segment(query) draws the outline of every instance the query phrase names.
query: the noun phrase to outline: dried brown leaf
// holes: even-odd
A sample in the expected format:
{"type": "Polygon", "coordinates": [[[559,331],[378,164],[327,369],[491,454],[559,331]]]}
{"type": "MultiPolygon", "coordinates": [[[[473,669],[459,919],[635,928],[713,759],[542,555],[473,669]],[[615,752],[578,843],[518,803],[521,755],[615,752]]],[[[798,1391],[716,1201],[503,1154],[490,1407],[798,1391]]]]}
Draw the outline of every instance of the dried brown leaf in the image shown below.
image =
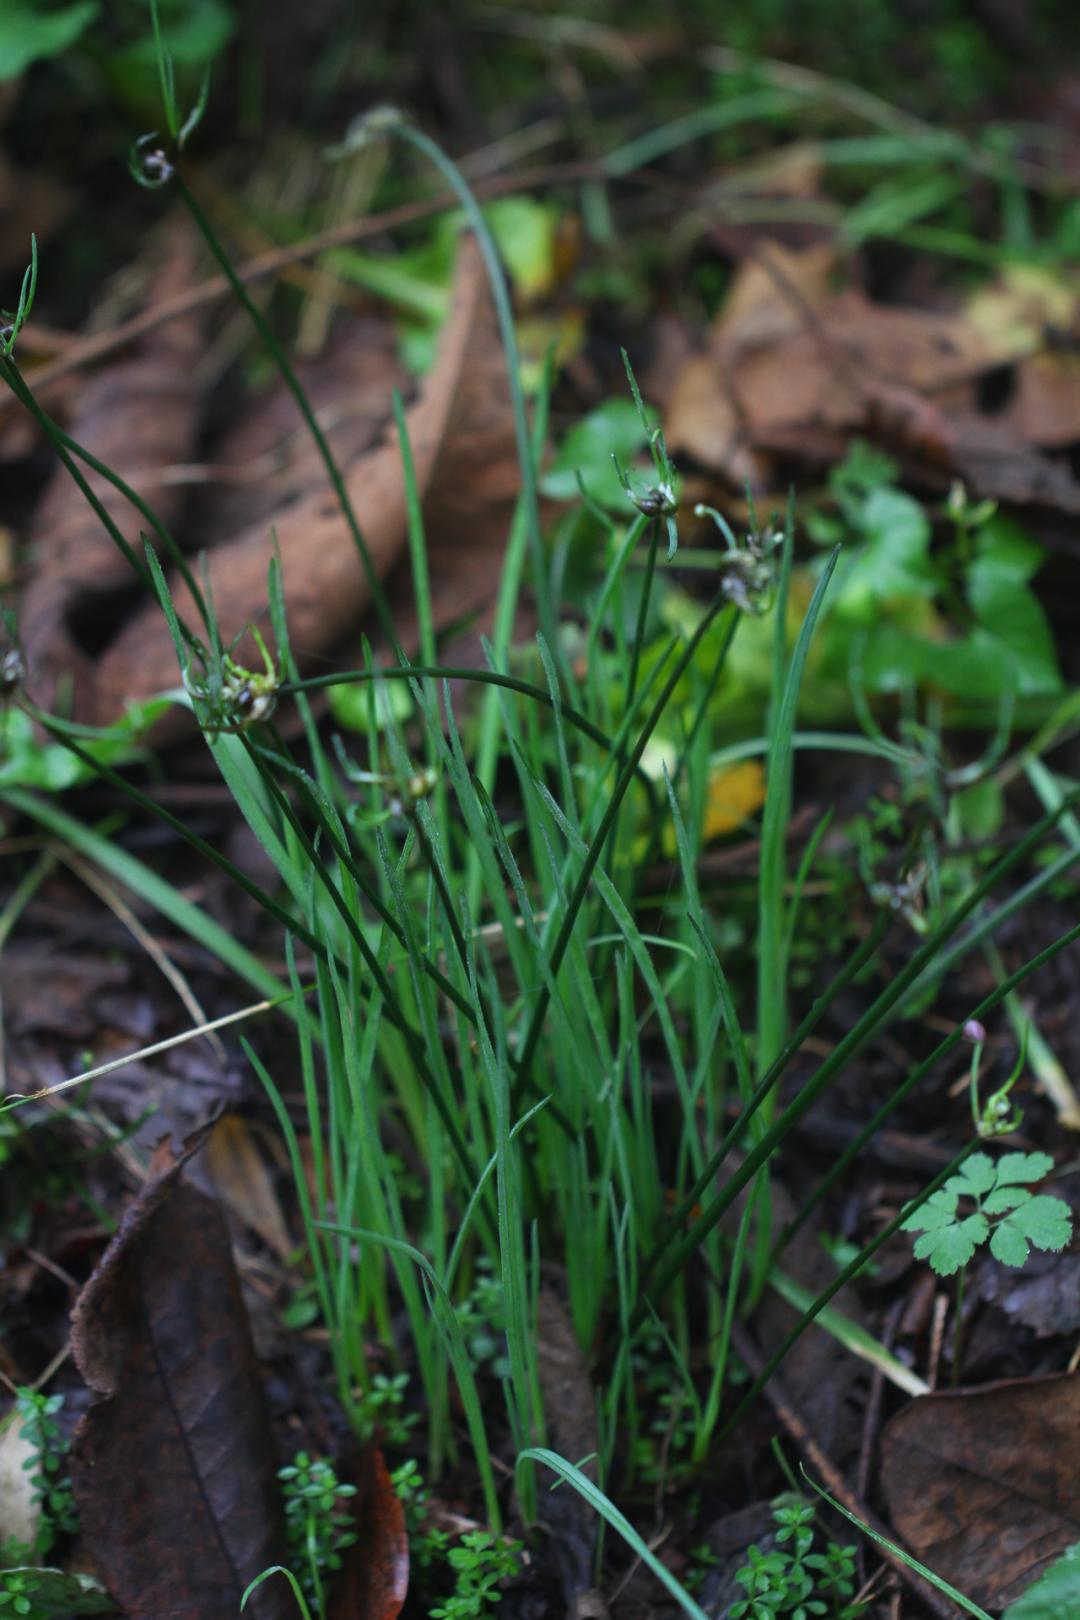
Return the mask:
{"type": "MultiPolygon", "coordinates": [[[[92,717],[93,647],[101,639],[101,616],[113,611],[109,599],[133,586],[131,569],[64,468],[59,465],[35,513],[30,542],[33,572],[20,604],[20,629],[29,667],[32,696],[45,707],[51,706],[59,681],[65,677],[76,717],[92,717]]],[[[197,427],[199,396],[194,367],[203,341],[200,317],[194,313],[154,332],[83,381],[69,426],[72,436],[152,503],[168,526],[179,506],[177,490],[161,483],[162,469],[190,457],[197,427]]],[[[153,246],[153,298],[166,298],[190,282],[196,257],[190,229],[184,221],[173,220],[153,246]]],[[[113,487],[84,468],[91,486],[133,548],[139,551],[144,520],[113,487]]]]}
{"type": "MultiPolygon", "coordinates": [[[[166,1142],[155,1152],[148,1180],[81,1294],[73,1314],[72,1345],[78,1367],[97,1398],[75,1432],[70,1469],[84,1540],[111,1594],[133,1620],[172,1620],[183,1613],[204,1620],[235,1620],[244,1589],[265,1567],[282,1561],[284,1534],[275,1458],[251,1337],[223,1217],[216,1203],[180,1177],[184,1161],[202,1142],[192,1137],[178,1156],[166,1142]]],[[[258,1620],[275,1620],[289,1611],[284,1583],[266,1582],[248,1604],[258,1620]]]]}
{"type": "MultiPolygon", "coordinates": [[[[408,414],[408,432],[425,513],[436,622],[443,625],[478,607],[493,595],[518,482],[504,358],[499,345],[483,264],[474,241],[465,237],[461,246],[451,311],[442,336],[437,363],[408,414]]],[[[293,650],[302,666],[357,632],[370,595],[364,570],[336,501],[325,485],[278,515],[273,526],[281,558],[293,650]]],[[[175,655],[156,604],[137,615],[108,648],[98,667],[95,708],[101,721],[113,718],[123,705],[176,683],[175,655]]],[[[407,531],[405,492],[396,434],[390,433],[347,473],[347,485],[377,574],[384,578],[403,553],[407,531]]],[[[210,566],[214,602],[226,641],[266,614],[266,572],[272,552],[270,525],[262,520],[213,553],[210,566]]],[[[192,618],[192,605],[182,589],[177,592],[179,610],[192,618]]]]}
{"type": "Polygon", "coordinates": [[[767,454],[819,453],[857,431],[864,432],[942,476],[963,476],[973,492],[1071,507],[1068,475],[1033,454],[1015,433],[1004,435],[999,423],[975,415],[977,379],[1001,361],[1001,344],[985,325],[961,312],[941,312],[876,304],[856,285],[834,291],[835,252],[823,244],[799,253],[770,242],[740,268],[705,354],[687,363],[669,401],[666,424],[671,448],[684,449],[737,486],[748,477],[760,487],[768,478],[767,454]],[[1007,468],[1001,468],[1002,440],[1007,438],[1007,468]]]}
{"type": "Polygon", "coordinates": [[[353,1512],[359,1537],[346,1556],[344,1567],[331,1595],[328,1620],[396,1620],[408,1593],[409,1557],[403,1506],[395,1491],[381,1453],[373,1449],[367,1452],[353,1512]]]}
{"type": "Polygon", "coordinates": [[[217,1193],[235,1217],[257,1234],[272,1252],[285,1261],[291,1256],[296,1246],[290,1234],[265,1161],[245,1121],[235,1115],[217,1120],[210,1132],[204,1162],[217,1193]]]}
{"type": "Polygon", "coordinates": [[[1067,1547],[1080,1538],[1080,1375],[1066,1375],[998,1383],[985,1388],[919,1397],[889,1422],[882,1435],[882,1481],[893,1526],[919,1559],[981,1605],[998,1609],[1013,1601],[1067,1547]]]}

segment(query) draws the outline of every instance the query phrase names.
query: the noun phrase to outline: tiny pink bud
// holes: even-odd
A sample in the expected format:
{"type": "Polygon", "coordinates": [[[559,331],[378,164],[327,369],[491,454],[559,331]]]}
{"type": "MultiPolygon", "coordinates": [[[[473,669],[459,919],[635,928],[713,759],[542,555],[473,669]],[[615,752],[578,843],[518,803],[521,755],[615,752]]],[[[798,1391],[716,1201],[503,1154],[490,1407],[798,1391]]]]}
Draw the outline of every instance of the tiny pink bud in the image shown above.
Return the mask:
{"type": "Polygon", "coordinates": [[[963,1037],[974,1045],[986,1041],[986,1030],[979,1020],[972,1018],[966,1021],[963,1026],[963,1037]]]}

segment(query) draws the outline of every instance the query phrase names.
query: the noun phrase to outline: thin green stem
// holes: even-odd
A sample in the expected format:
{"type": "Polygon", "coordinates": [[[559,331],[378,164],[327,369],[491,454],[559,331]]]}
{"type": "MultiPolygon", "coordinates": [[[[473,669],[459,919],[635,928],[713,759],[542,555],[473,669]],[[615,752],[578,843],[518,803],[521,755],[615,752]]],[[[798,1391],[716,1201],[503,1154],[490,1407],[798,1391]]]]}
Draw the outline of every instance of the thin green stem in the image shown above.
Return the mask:
{"type": "MultiPolygon", "coordinates": [[[[42,408],[12,359],[0,360],[0,369],[8,386],[50,439],[62,463],[89,505],[140,581],[149,590],[154,590],[145,563],[129,543],[72,458],[72,453],[114,487],[145,519],[162,542],[185,582],[200,614],[209,630],[210,621],[203,596],[184,555],[168,530],[153,510],[126,481],[63,430],[42,408]]],[[[186,627],[180,626],[189,644],[194,639],[186,627]]]]}
{"type": "Polygon", "coordinates": [[[521,375],[521,367],[510,295],[498,250],[479,204],[458,167],[430,137],[404,122],[391,125],[389,132],[414,146],[438,168],[459,198],[479,243],[489,280],[507,366],[508,379],[522,485],[522,498],[533,567],[541,630],[557,661],[559,645],[546,574],[537,485],[536,465],[521,375]]]}
{"type": "MultiPolygon", "coordinates": [[[[601,857],[609,833],[650,738],[685,671],[689,667],[704,636],[727,602],[726,596],[719,594],[711,603],[670,674],[617,781],[594,838],[586,854],[549,959],[548,971],[537,997],[517,1064],[518,1078],[529,1074],[550,1002],[552,983],[560,968],[595,869],[601,857]]],[[[737,627],[738,619],[733,609],[725,644],[729,648],[737,627]]]]}
{"type": "MultiPolygon", "coordinates": [[[[649,1292],[660,1294],[681,1272],[691,1256],[746,1185],[823,1092],[881,1026],[887,1016],[962,923],[977,908],[993,886],[1038,846],[1063,813],[1080,799],[1080,789],[1060,807],[1041,819],[1027,836],[995,864],[970,894],[959,904],[857,1022],[766,1133],[756,1142],[717,1198],[713,1199],[678,1245],[649,1292]]],[[[643,1284],[631,1323],[636,1326],[646,1312],[645,1290],[643,1284]]]]}
{"type": "Polygon", "coordinates": [[[774,1353],[717,1434],[715,1445],[719,1449],[735,1428],[806,1329],[840,1290],[862,1272],[873,1257],[900,1228],[909,1216],[928,1201],[962,1165],[980,1143],[976,1137],[937,1175],[912,1203],[904,1207],[860,1252],[836,1277],[805,1312],[774,1353]]]}
{"type": "MultiPolygon", "coordinates": [[[[773,1259],[777,1259],[816,1208],[875,1134],[929,1073],[957,1046],[966,1039],[962,1020],[912,1072],[879,1109],[839,1157],[782,1234],[774,1250],[773,1259]]],[[[968,1016],[980,1021],[1026,979],[1080,937],[1079,923],[1001,982],[968,1016]]]]}
{"type": "Polygon", "coordinates": [[[640,661],[644,643],[659,541],[660,523],[658,519],[653,519],[651,526],[647,556],[640,597],[627,686],[627,709],[632,706],[636,692],[640,661]]]}
{"type": "Polygon", "coordinates": [[[390,609],[342,475],[308,396],[268,323],[248,292],[201,206],[178,173],[175,182],[182,200],[225,276],[238,303],[245,311],[268,350],[283,380],[293,397],[322,461],[365,572],[372,601],[388,644],[397,652],[398,642],[390,609]]]}

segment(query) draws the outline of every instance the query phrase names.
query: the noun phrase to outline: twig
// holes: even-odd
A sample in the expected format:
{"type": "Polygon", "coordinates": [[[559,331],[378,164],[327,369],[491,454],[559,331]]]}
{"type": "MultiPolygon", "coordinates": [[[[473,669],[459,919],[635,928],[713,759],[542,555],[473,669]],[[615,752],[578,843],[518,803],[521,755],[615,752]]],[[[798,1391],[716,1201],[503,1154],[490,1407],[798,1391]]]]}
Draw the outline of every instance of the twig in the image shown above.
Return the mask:
{"type": "MultiPolygon", "coordinates": [[[[206,1028],[206,1014],[184,975],[118,892],[93,866],[69,850],[55,845],[53,852],[114,914],[154,963],[176,993],[191,1018],[206,1028]]],[[[219,1038],[211,1030],[205,1036],[220,1063],[225,1063],[225,1050],[219,1038]]]]}
{"type": "MultiPolygon", "coordinates": [[[[856,1477],[856,1493],[864,1499],[869,1491],[871,1466],[879,1428],[884,1388],[884,1374],[876,1367],[872,1374],[865,1410],[856,1477]]],[[[880,1340],[888,1350],[892,1350],[904,1308],[904,1298],[898,1298],[891,1307],[886,1317],[880,1340]]],[[[865,1545],[860,1543],[859,1552],[860,1581],[865,1582],[865,1545]]]]}

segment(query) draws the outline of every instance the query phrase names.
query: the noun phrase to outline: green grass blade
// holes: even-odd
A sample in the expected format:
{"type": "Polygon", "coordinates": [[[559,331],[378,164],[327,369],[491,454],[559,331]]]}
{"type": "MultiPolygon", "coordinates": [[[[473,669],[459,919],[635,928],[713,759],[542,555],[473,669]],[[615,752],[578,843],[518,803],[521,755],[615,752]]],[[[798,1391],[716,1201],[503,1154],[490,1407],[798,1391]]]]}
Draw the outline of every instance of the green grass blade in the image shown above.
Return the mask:
{"type": "Polygon", "coordinates": [[[621,1536],[635,1556],[646,1564],[683,1611],[694,1620],[709,1620],[708,1616],[653,1552],[645,1541],[604,1492],[577,1467],[549,1449],[541,1447],[530,1447],[519,1454],[516,1465],[519,1470],[523,1463],[534,1462],[548,1467],[562,1480],[573,1487],[586,1503],[591,1507],[621,1536]]]}
{"type": "Polygon", "coordinates": [[[181,931],[187,934],[268,999],[283,996],[285,987],[280,980],[206,913],[185,899],[178,891],[130,854],[70,816],[53,803],[20,789],[8,788],[0,792],[1,800],[47,829],[129,888],[181,931]]]}

